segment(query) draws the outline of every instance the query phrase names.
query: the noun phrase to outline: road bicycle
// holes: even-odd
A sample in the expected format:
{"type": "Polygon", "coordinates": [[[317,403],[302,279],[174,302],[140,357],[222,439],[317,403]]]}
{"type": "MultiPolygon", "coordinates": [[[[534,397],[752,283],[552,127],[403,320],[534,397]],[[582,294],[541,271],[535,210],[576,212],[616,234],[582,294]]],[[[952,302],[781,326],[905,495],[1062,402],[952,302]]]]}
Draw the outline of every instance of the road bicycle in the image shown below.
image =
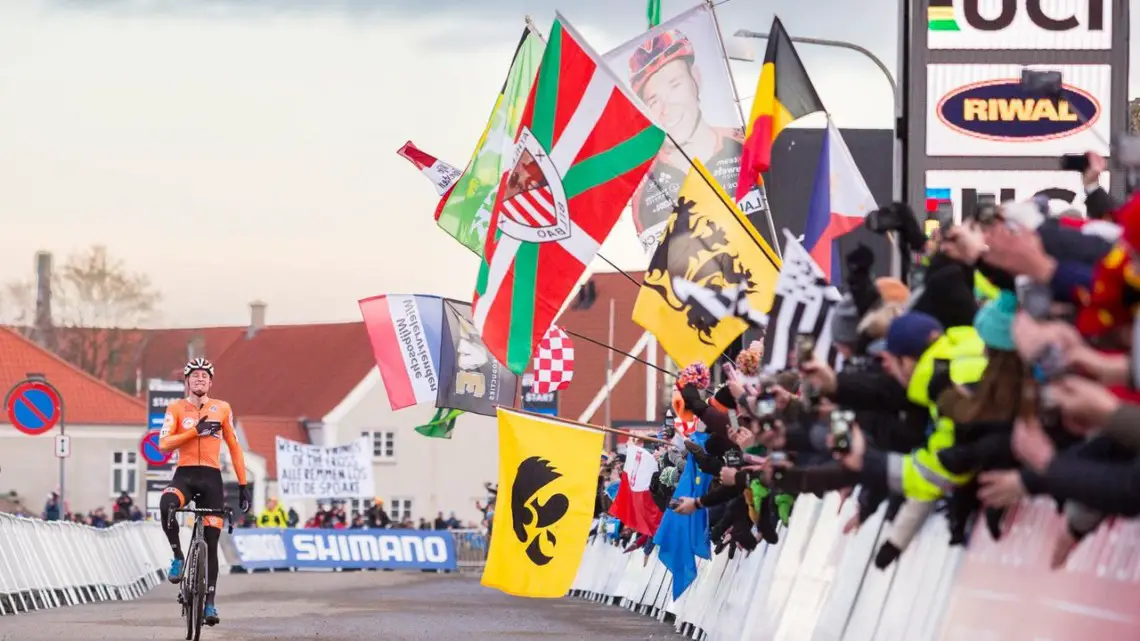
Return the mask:
{"type": "Polygon", "coordinates": [[[193,530],[185,561],[178,599],[182,607],[182,616],[186,619],[187,627],[186,641],[199,641],[204,618],[207,592],[207,575],[208,547],[204,537],[204,518],[208,516],[222,516],[228,523],[228,533],[233,534],[233,510],[229,507],[222,509],[183,508],[172,511],[170,517],[173,521],[175,513],[186,513],[195,515],[193,530]]]}

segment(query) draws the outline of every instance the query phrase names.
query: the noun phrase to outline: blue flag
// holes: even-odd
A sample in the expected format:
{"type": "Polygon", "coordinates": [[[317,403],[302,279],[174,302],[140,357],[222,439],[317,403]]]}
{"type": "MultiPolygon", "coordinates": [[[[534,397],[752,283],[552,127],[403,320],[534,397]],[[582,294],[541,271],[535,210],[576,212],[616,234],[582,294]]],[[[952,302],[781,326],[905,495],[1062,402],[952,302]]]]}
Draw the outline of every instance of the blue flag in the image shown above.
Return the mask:
{"type": "MultiPolygon", "coordinates": [[[[683,515],[671,510],[666,511],[653,538],[659,550],[659,558],[673,576],[672,594],[674,600],[678,600],[695,579],[697,574],[696,557],[711,559],[711,551],[707,510],[701,509],[690,515],[683,515]]],[[[711,475],[700,471],[693,455],[688,453],[685,468],[673,494],[673,499],[698,498],[706,494],[711,483],[711,475]]],[[[690,437],[693,441],[703,446],[709,438],[708,434],[697,432],[690,437]]]]}

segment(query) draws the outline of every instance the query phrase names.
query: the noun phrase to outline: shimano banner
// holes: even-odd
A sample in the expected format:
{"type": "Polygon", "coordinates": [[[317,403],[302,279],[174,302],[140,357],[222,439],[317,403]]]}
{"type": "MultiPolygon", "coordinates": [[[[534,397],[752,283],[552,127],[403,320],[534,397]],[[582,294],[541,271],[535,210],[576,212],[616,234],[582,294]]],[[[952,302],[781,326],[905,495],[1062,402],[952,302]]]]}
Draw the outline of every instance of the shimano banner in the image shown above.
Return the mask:
{"type": "Polygon", "coordinates": [[[414,569],[453,570],[457,568],[454,540],[449,531],[391,530],[266,529],[243,529],[233,531],[232,538],[239,559],[231,562],[247,569],[324,568],[414,569]]]}

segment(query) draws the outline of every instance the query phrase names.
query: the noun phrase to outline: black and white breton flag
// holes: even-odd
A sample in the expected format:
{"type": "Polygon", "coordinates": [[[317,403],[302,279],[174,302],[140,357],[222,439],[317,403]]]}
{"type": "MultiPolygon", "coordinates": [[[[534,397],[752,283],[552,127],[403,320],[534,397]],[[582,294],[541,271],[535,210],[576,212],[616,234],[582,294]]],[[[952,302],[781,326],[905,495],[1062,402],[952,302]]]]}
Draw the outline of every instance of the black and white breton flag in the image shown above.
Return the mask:
{"type": "Polygon", "coordinates": [[[816,341],[816,359],[827,361],[834,368],[839,369],[842,363],[831,338],[831,324],[835,309],[841,299],[839,290],[829,284],[820,268],[794,236],[785,230],[786,243],[783,255],[783,263],[776,285],[773,303],[767,315],[752,309],[744,292],[735,287],[717,291],[676,277],[673,282],[674,292],[680,300],[702,308],[710,315],[720,320],[731,315],[743,319],[752,327],[764,329],[764,348],[763,367],[769,371],[779,371],[789,367],[798,334],[810,334],[816,341]]]}
{"type": "Polygon", "coordinates": [[[782,267],[776,283],[774,299],[768,315],[768,323],[765,334],[763,366],[769,370],[782,370],[791,366],[789,355],[794,353],[797,334],[808,334],[814,338],[816,345],[815,356],[817,360],[824,360],[834,368],[839,369],[841,359],[831,338],[831,325],[835,310],[842,297],[838,289],[829,284],[822,270],[796,238],[785,229],[785,244],[782,267]]]}

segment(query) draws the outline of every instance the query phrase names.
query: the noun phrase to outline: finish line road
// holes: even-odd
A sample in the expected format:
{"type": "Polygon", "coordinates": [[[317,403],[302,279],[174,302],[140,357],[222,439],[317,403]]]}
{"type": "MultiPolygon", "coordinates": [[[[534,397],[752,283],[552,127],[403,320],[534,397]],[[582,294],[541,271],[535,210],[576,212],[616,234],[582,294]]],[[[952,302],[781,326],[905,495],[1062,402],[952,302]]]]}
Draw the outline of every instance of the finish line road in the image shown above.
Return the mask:
{"type": "MultiPolygon", "coordinates": [[[[485,639],[604,639],[614,641],[681,639],[670,626],[623,609],[569,598],[555,600],[515,598],[480,586],[477,578],[455,575],[385,572],[307,572],[222,575],[219,579],[221,625],[202,630],[202,641],[292,641],[296,640],[353,641],[373,639],[419,641],[479,641],[485,639]]],[[[166,583],[135,601],[99,603],[0,617],[0,641],[52,641],[91,640],[140,641],[185,639],[185,628],[176,599],[176,587],[166,583]]]]}

